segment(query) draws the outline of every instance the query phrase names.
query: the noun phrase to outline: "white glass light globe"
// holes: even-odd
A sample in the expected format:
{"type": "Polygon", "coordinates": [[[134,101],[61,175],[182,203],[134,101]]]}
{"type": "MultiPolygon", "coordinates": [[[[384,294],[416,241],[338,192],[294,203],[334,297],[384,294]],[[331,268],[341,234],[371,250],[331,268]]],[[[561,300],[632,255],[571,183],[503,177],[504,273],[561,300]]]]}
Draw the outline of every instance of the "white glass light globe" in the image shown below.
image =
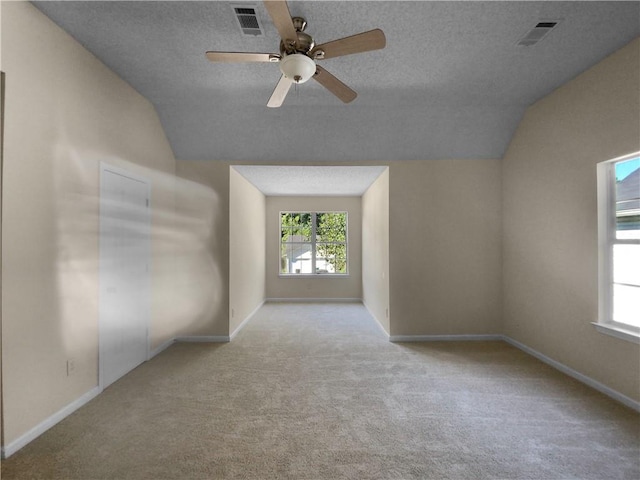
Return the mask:
{"type": "Polygon", "coordinates": [[[306,55],[297,53],[288,55],[283,58],[280,63],[280,69],[283,75],[288,78],[297,83],[304,83],[310,79],[316,72],[316,65],[314,61],[306,55]]]}

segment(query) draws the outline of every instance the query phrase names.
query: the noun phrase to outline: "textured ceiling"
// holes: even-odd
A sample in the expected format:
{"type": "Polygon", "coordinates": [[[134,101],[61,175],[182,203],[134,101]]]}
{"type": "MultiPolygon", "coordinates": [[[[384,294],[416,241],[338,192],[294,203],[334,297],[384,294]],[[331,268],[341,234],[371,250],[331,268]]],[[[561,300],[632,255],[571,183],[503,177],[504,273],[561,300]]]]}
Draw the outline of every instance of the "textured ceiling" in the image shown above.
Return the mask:
{"type": "Polygon", "coordinates": [[[290,13],[307,18],[307,30],[319,44],[378,27],[385,31],[388,46],[383,50],[325,60],[320,64],[359,93],[356,100],[346,106],[313,80],[291,91],[282,108],[270,109],[265,105],[280,75],[277,64],[213,64],[205,59],[205,50],[278,52],[279,37],[261,2],[254,2],[266,34],[258,38],[242,36],[229,2],[131,2],[39,2],[35,4],[155,105],[177,159],[248,161],[255,163],[282,161],[306,162],[454,158],[501,158],[526,107],[640,35],[640,2],[520,2],[290,1],[290,13]],[[537,21],[560,18],[560,25],[535,47],[520,47],[515,44],[537,21]]]}
{"type": "Polygon", "coordinates": [[[257,166],[234,166],[233,168],[260,190],[264,195],[307,196],[361,196],[386,168],[381,166],[269,166],[255,165],[257,166]]]}

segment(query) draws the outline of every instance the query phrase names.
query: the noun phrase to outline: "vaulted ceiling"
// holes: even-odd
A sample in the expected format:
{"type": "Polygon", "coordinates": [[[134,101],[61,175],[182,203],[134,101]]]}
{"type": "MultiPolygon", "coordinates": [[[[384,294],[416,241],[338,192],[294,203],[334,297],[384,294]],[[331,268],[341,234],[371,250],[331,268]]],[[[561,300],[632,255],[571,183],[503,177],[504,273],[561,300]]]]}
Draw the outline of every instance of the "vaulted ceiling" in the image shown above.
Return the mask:
{"type": "Polygon", "coordinates": [[[225,64],[208,62],[204,53],[209,50],[277,53],[280,38],[262,2],[253,2],[265,34],[256,37],[243,35],[231,6],[248,2],[197,1],[155,2],[47,1],[34,4],[154,104],[177,159],[225,160],[264,163],[277,161],[316,162],[467,158],[501,158],[526,107],[640,35],[640,2],[620,2],[396,1],[290,1],[291,15],[307,18],[307,31],[318,44],[378,27],[386,32],[386,49],[324,60],[318,62],[359,94],[356,100],[345,105],[314,80],[291,89],[282,107],[274,109],[265,106],[281,74],[276,63],[225,64]],[[535,46],[525,47],[516,44],[538,21],[559,20],[558,26],[535,46]]]}

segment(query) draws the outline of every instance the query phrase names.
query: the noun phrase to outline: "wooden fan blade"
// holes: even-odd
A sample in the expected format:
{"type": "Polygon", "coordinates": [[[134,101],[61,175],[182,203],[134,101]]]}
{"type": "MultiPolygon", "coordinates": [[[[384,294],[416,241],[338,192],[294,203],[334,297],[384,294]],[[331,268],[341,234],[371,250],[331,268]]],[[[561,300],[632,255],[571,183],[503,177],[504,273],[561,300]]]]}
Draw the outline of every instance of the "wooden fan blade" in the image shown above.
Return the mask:
{"type": "Polygon", "coordinates": [[[312,51],[310,56],[313,58],[317,51],[323,51],[325,54],[317,59],[326,59],[346,55],[365,52],[384,48],[386,44],[386,38],[382,30],[378,29],[365,32],[316,46],[312,51]]]}
{"type": "Polygon", "coordinates": [[[320,66],[316,66],[316,74],[312,77],[332,93],[345,103],[348,103],[352,101],[357,97],[357,93],[320,66]]]}
{"type": "Polygon", "coordinates": [[[276,54],[262,53],[238,52],[223,52],[207,51],[206,56],[210,61],[215,62],[231,63],[234,62],[278,62],[280,59],[280,55],[276,54]]]}
{"type": "Polygon", "coordinates": [[[291,44],[297,44],[297,34],[287,5],[286,0],[270,0],[268,1],[264,1],[265,6],[272,20],[274,25],[278,31],[281,38],[287,47],[291,44]]]}
{"type": "Polygon", "coordinates": [[[287,94],[290,88],[293,83],[293,81],[282,75],[271,96],[267,104],[268,107],[276,108],[281,106],[284,101],[287,94]]]}

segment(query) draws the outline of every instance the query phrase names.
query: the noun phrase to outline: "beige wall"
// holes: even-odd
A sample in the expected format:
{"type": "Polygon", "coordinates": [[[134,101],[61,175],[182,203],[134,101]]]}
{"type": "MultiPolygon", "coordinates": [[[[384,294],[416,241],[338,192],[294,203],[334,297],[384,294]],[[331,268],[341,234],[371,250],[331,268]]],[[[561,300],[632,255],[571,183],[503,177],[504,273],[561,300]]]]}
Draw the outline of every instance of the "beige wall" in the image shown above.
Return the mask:
{"type": "MultiPolygon", "coordinates": [[[[392,335],[480,334],[498,334],[502,332],[501,285],[502,266],[501,253],[501,164],[499,160],[432,160],[419,162],[391,161],[389,165],[389,305],[391,321],[387,324],[379,319],[392,335]]],[[[329,197],[266,197],[266,298],[363,298],[362,251],[353,252],[353,246],[362,246],[362,197],[335,198],[329,197]],[[349,278],[278,278],[278,212],[282,210],[315,210],[344,209],[344,201],[351,202],[357,211],[358,222],[350,206],[350,233],[358,237],[350,239],[351,265],[349,278]]],[[[214,161],[179,161],[177,171],[180,176],[211,188],[219,199],[219,229],[215,234],[218,239],[208,251],[208,255],[219,265],[221,272],[228,271],[228,256],[224,249],[229,236],[226,199],[229,195],[228,162],[214,161]]],[[[203,317],[200,326],[215,325],[214,331],[200,329],[191,334],[214,335],[227,335],[228,316],[226,312],[208,321],[203,317]]],[[[223,300],[228,291],[228,279],[223,277],[220,289],[223,300]]],[[[383,206],[383,191],[377,201],[383,206]]]]}
{"type": "Polygon", "coordinates": [[[631,43],[529,108],[513,139],[504,159],[504,307],[505,333],[516,340],[636,400],[640,400],[640,346],[598,333],[589,323],[598,320],[598,279],[596,163],[640,150],[640,39],[631,43]]]}
{"type": "Polygon", "coordinates": [[[369,188],[362,197],[362,276],[363,302],[371,313],[381,325],[388,334],[390,330],[389,299],[389,172],[387,168],[369,188]]]}
{"type": "Polygon", "coordinates": [[[266,298],[278,299],[283,298],[302,299],[306,298],[361,299],[362,295],[362,261],[361,244],[362,240],[361,209],[361,197],[274,197],[268,196],[266,203],[266,298]],[[280,257],[279,236],[279,211],[348,211],[348,276],[341,277],[333,276],[321,276],[297,278],[279,276],[279,261],[280,257]]]}
{"type": "Polygon", "coordinates": [[[177,262],[183,279],[183,292],[189,297],[182,299],[187,323],[181,327],[183,336],[229,336],[229,200],[230,196],[229,163],[221,161],[177,161],[176,175],[178,175],[176,193],[176,209],[178,218],[185,222],[183,231],[192,238],[183,243],[177,262]]]}
{"type": "Polygon", "coordinates": [[[266,200],[263,194],[232,167],[230,167],[230,208],[229,229],[230,233],[229,304],[230,333],[233,334],[242,322],[246,319],[265,301],[265,260],[266,224],[265,220],[266,206],[266,200]]]}
{"type": "Polygon", "coordinates": [[[501,330],[501,166],[499,160],[432,160],[419,162],[406,161],[389,163],[390,292],[391,335],[484,334],[499,334],[501,330]]]}
{"type": "Polygon", "coordinates": [[[7,76],[4,172],[2,303],[3,312],[2,339],[4,445],[8,444],[97,385],[99,165],[103,161],[148,178],[152,186],[152,307],[151,328],[153,343],[158,344],[171,334],[162,315],[162,298],[167,292],[160,292],[159,287],[168,287],[156,269],[168,254],[163,243],[157,241],[162,228],[169,228],[173,205],[172,182],[175,160],[152,105],[27,2],[2,2],[2,63],[7,76]],[[66,360],[75,359],[75,371],[70,377],[66,373],[66,360]]]}

